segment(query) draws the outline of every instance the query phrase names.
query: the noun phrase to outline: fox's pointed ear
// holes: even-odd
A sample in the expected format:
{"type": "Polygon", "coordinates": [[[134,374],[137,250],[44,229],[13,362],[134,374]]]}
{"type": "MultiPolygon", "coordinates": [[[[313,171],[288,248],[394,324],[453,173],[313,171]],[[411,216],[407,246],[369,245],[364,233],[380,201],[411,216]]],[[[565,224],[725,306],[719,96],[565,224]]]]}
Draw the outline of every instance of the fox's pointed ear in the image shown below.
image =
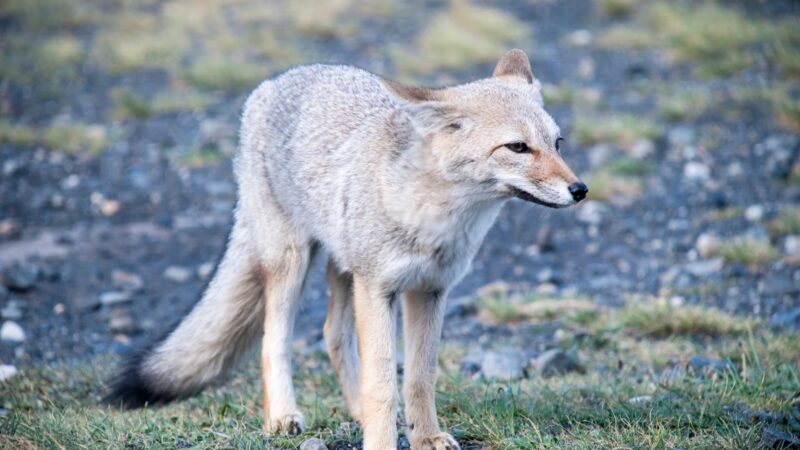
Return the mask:
{"type": "Polygon", "coordinates": [[[382,81],[387,90],[401,99],[411,103],[415,103],[442,100],[441,91],[433,89],[407,85],[395,81],[383,79],[382,81]]]}
{"type": "Polygon", "coordinates": [[[445,100],[445,94],[440,90],[411,86],[388,80],[381,80],[388,91],[399,99],[403,105],[402,109],[412,123],[415,129],[422,135],[427,135],[448,127],[459,121],[460,117],[452,107],[445,100]]]}
{"type": "Polygon", "coordinates": [[[497,77],[514,76],[522,78],[530,84],[534,84],[534,78],[529,59],[526,53],[520,49],[512,49],[505,53],[496,66],[493,73],[493,77],[497,77]]]}

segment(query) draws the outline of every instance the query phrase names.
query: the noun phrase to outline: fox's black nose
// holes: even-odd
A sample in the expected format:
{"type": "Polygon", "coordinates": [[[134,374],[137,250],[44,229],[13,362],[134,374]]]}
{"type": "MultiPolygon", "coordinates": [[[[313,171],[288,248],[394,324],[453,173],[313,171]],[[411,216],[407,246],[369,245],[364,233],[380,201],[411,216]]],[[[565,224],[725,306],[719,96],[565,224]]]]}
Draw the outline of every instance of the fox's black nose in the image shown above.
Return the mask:
{"type": "Polygon", "coordinates": [[[572,196],[575,201],[578,202],[584,199],[588,192],[588,188],[585,184],[581,182],[577,182],[569,185],[568,189],[572,196]]]}

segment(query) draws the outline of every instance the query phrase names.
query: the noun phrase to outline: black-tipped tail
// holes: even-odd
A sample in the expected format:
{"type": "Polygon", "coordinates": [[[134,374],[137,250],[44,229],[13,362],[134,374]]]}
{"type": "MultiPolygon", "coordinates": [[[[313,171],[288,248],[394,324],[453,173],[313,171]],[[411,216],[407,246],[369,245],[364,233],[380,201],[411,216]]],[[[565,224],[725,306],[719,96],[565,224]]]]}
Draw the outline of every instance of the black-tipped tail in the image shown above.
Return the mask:
{"type": "Polygon", "coordinates": [[[114,379],[110,383],[110,393],[104,397],[103,402],[115,408],[132,409],[165,404],[177,399],[177,395],[159,390],[150,384],[140,372],[142,363],[147,351],[141,351],[129,359],[114,379]]]}

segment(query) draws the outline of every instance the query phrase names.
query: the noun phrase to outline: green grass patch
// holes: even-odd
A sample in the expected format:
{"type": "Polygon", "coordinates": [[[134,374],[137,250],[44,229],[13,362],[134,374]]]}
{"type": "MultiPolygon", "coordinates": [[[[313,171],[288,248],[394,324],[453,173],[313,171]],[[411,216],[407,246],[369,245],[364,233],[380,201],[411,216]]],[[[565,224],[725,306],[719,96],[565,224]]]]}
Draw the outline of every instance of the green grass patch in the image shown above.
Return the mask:
{"type": "Polygon", "coordinates": [[[763,54],[771,63],[780,68],[784,76],[795,77],[800,67],[800,52],[797,45],[800,40],[800,32],[794,19],[772,20],[746,15],[736,8],[717,2],[676,2],[661,0],[647,3],[637,10],[635,23],[628,25],[620,25],[610,29],[599,38],[600,45],[607,48],[662,48],[677,61],[694,63],[700,75],[711,77],[725,77],[755,66],[758,60],[757,54],[763,54]]]}
{"type": "MultiPolygon", "coordinates": [[[[619,312],[605,311],[594,326],[566,325],[566,335],[581,329],[583,337],[564,340],[561,345],[578,354],[588,373],[545,378],[535,375],[519,381],[504,383],[470,379],[460,373],[459,362],[468,353],[467,343],[447,342],[440,355],[440,376],[436,387],[439,422],[465,446],[480,448],[529,449],[659,448],[760,448],[763,427],[767,426],[795,434],[791,420],[778,419],[767,425],[754,419],[758,413],[790,418],[797,415],[793,405],[800,390],[800,336],[791,333],[778,335],[717,312],[690,308],[687,313],[652,305],[632,305],[619,312]],[[683,368],[693,354],[732,361],[736,368],[701,377],[690,372],[667,379],[666,370],[683,368]],[[654,328],[652,322],[672,324],[654,328]]],[[[299,372],[294,376],[299,403],[307,419],[308,431],[297,437],[268,437],[262,432],[261,383],[257,361],[251,361],[223,386],[208,390],[191,399],[159,408],[124,412],[98,404],[116,362],[113,358],[100,358],[78,365],[21,368],[21,374],[0,386],[0,404],[9,412],[0,422],[0,446],[52,448],[258,448],[293,449],[309,437],[321,437],[330,448],[349,448],[361,444],[361,430],[347,415],[330,363],[323,354],[308,354],[298,358],[299,372]]]]}
{"type": "Polygon", "coordinates": [[[779,250],[772,245],[769,240],[744,237],[739,237],[723,244],[720,251],[726,262],[740,264],[752,267],[761,266],[776,261],[780,256],[779,250]]]}
{"type": "Polygon", "coordinates": [[[712,99],[710,93],[704,90],[700,91],[668,91],[659,93],[657,103],[658,111],[661,117],[671,122],[676,122],[689,120],[693,120],[701,116],[708,110],[712,103],[712,99]]]}
{"type": "Polygon", "coordinates": [[[465,0],[452,1],[450,7],[433,17],[423,30],[413,48],[401,47],[394,47],[389,51],[395,65],[402,75],[410,76],[425,75],[440,69],[453,70],[464,70],[480,64],[494,64],[509,48],[520,45],[532,31],[530,25],[519,21],[510,14],[499,9],[474,5],[465,0]]]}
{"type": "Polygon", "coordinates": [[[104,127],[97,125],[69,124],[55,124],[42,128],[37,128],[5,121],[0,121],[0,143],[6,143],[17,147],[41,146],[54,151],[61,151],[69,153],[85,153],[96,154],[105,149],[108,144],[107,133],[104,127]]]}
{"type": "Polygon", "coordinates": [[[795,235],[800,234],[800,208],[790,208],[782,212],[780,216],[768,222],[766,226],[771,235],[775,237],[780,237],[788,235],[795,235]]]}
{"type": "Polygon", "coordinates": [[[631,199],[639,198],[643,193],[643,184],[641,179],[633,177],[616,175],[610,172],[607,168],[603,168],[592,173],[587,178],[587,182],[590,187],[588,199],[599,201],[620,201],[624,202],[631,199]]]}
{"type": "Polygon", "coordinates": [[[602,143],[609,143],[625,149],[631,147],[638,139],[655,139],[661,132],[661,128],[655,123],[648,119],[633,114],[578,111],[576,115],[573,127],[573,134],[581,145],[587,146],[602,143]]]}
{"type": "Polygon", "coordinates": [[[611,163],[608,168],[611,173],[615,175],[626,176],[632,176],[634,177],[647,175],[655,171],[655,166],[650,162],[640,159],[628,157],[624,157],[616,160],[611,163]]]}
{"type": "Polygon", "coordinates": [[[596,8],[606,15],[617,18],[626,17],[630,15],[639,7],[643,0],[596,0],[594,1],[596,8]]]}
{"type": "Polygon", "coordinates": [[[197,61],[184,75],[185,79],[197,88],[214,91],[238,91],[255,88],[257,84],[266,79],[272,72],[266,64],[259,63],[244,59],[231,58],[222,56],[208,56],[197,61]]]}
{"type": "Polygon", "coordinates": [[[555,298],[536,295],[525,295],[511,296],[494,294],[480,298],[478,302],[481,315],[484,319],[492,323],[503,324],[526,321],[530,322],[551,321],[561,319],[576,319],[581,322],[590,318],[597,314],[597,308],[590,300],[582,298],[555,298]]]}

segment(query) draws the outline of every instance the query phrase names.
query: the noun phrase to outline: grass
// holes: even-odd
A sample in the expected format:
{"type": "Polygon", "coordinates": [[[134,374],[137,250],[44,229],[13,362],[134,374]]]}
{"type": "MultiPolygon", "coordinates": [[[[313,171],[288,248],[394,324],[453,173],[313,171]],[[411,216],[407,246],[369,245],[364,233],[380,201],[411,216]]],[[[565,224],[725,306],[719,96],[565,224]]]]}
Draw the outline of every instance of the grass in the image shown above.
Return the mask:
{"type": "Polygon", "coordinates": [[[596,8],[606,15],[617,18],[629,17],[641,4],[643,0],[595,0],[595,4],[596,8]]]}
{"type": "Polygon", "coordinates": [[[590,188],[588,199],[600,201],[622,201],[623,203],[631,199],[639,198],[643,193],[643,184],[641,179],[632,177],[615,175],[607,169],[601,169],[590,174],[587,178],[587,182],[590,188]]]}
{"type": "MultiPolygon", "coordinates": [[[[440,356],[440,375],[437,387],[437,403],[440,422],[466,446],[485,448],[532,449],[648,448],[758,448],[765,425],[794,433],[791,422],[779,419],[768,425],[753,418],[763,411],[775,417],[798,415],[792,405],[800,388],[800,336],[792,334],[775,335],[745,320],[691,307],[686,311],[643,303],[616,312],[605,311],[580,324],[565,324],[568,336],[582,329],[583,337],[561,341],[562,347],[579,355],[588,373],[545,378],[535,375],[520,381],[503,383],[467,378],[460,373],[458,363],[469,350],[463,344],[448,342],[440,356]],[[737,369],[699,378],[689,373],[671,378],[663,377],[662,371],[682,367],[691,355],[731,360],[737,369]]],[[[262,433],[261,392],[258,368],[254,360],[222,387],[205,391],[195,398],[161,408],[123,412],[99,404],[104,381],[116,365],[112,358],[103,357],[80,364],[21,369],[21,375],[0,387],[2,406],[10,412],[0,422],[0,446],[38,448],[264,448],[296,448],[307,437],[321,437],[330,448],[350,448],[361,441],[361,429],[348,417],[330,365],[325,355],[312,354],[299,357],[295,379],[299,402],[307,418],[308,431],[299,437],[268,437],[262,433]]]]}
{"type": "Polygon", "coordinates": [[[587,146],[602,143],[610,143],[623,149],[630,148],[640,139],[655,139],[661,132],[660,126],[650,120],[637,115],[621,113],[604,113],[585,111],[577,111],[573,128],[573,134],[581,145],[587,146]]]}
{"type": "Polygon", "coordinates": [[[660,0],[646,3],[636,11],[636,22],[631,25],[619,25],[611,28],[598,40],[601,46],[607,48],[663,48],[670,57],[679,62],[693,64],[702,77],[727,77],[745,69],[755,67],[761,52],[772,64],[779,67],[784,77],[796,77],[800,66],[800,52],[797,45],[800,40],[800,31],[792,19],[774,20],[748,16],[736,9],[717,2],[671,2],[660,0]]]}
{"type": "Polygon", "coordinates": [[[0,120],[0,144],[7,144],[18,147],[28,147],[38,145],[54,151],[62,151],[68,153],[79,153],[96,154],[105,149],[108,144],[107,132],[102,126],[96,125],[72,124],[53,124],[41,129],[0,120]]]}
{"type": "Polygon", "coordinates": [[[494,63],[510,48],[521,45],[532,31],[530,25],[519,21],[509,14],[498,9],[473,5],[465,0],[454,0],[449,7],[431,19],[422,31],[413,47],[394,47],[389,51],[395,65],[402,75],[407,76],[425,75],[438,70],[465,70],[477,65],[494,63]]]}
{"type": "Polygon", "coordinates": [[[631,177],[648,175],[656,170],[653,164],[647,161],[640,159],[628,157],[624,157],[616,160],[611,163],[608,168],[611,174],[631,177]]]}
{"type": "Polygon", "coordinates": [[[776,261],[780,256],[780,252],[767,239],[759,239],[744,237],[739,237],[723,244],[720,250],[720,254],[722,255],[726,262],[740,264],[753,267],[764,265],[776,261]]]}
{"type": "Polygon", "coordinates": [[[238,58],[221,56],[209,56],[196,62],[185,75],[186,80],[194,86],[204,90],[237,91],[254,87],[260,82],[267,78],[272,72],[270,68],[264,64],[238,58]]]}
{"type": "Polygon", "coordinates": [[[579,318],[584,315],[593,315],[597,312],[597,308],[590,300],[579,298],[552,298],[535,295],[517,296],[510,297],[506,295],[495,294],[486,296],[479,299],[479,306],[481,317],[488,322],[498,324],[538,321],[547,321],[566,318],[579,318]]]}
{"type": "Polygon", "coordinates": [[[705,90],[696,91],[682,90],[680,91],[669,91],[660,93],[657,102],[659,115],[668,121],[673,122],[687,121],[696,119],[701,116],[709,109],[712,104],[712,96],[705,90]]]}
{"type": "Polygon", "coordinates": [[[783,211],[780,216],[770,221],[766,225],[768,230],[773,237],[780,237],[788,235],[796,235],[800,234],[800,208],[791,208],[783,211]]]}

